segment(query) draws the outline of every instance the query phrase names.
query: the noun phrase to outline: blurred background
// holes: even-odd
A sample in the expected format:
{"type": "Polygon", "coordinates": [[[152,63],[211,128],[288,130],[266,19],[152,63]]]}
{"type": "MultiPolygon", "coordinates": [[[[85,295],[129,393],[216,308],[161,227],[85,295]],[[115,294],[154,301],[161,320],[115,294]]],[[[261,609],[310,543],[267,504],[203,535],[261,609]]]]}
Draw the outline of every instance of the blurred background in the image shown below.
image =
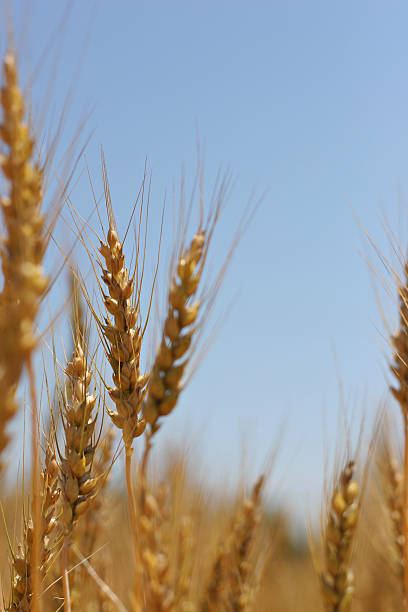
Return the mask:
{"type": "MultiPolygon", "coordinates": [[[[396,263],[387,234],[387,226],[404,252],[406,243],[406,168],[408,133],[407,29],[408,9],[404,2],[271,2],[211,1],[205,2],[108,1],[58,3],[46,0],[3,3],[4,24],[11,18],[22,71],[46,144],[64,111],[50,182],[59,182],[66,159],[74,170],[70,185],[71,204],[99,231],[87,167],[98,199],[102,196],[100,150],[104,150],[119,231],[125,233],[146,167],[151,176],[148,277],[153,273],[164,201],[166,205],[157,309],[165,302],[169,255],[181,177],[184,172],[187,198],[193,187],[197,164],[197,141],[202,149],[205,194],[208,199],[218,172],[230,171],[234,182],[213,244],[212,265],[215,272],[224,260],[248,202],[261,203],[231,262],[208,333],[212,343],[174,413],[166,421],[155,446],[191,448],[201,473],[215,487],[233,488],[244,467],[251,482],[278,448],[270,490],[271,501],[287,507],[300,524],[319,508],[325,465],[345,439],[344,414],[354,441],[364,417],[368,434],[381,402],[387,401],[389,413],[399,415],[387,393],[389,348],[377,298],[383,302],[385,316],[392,330],[397,316],[392,278],[383,267],[381,255],[396,263]],[[376,283],[374,270],[383,277],[376,283]]],[[[70,213],[65,209],[58,225],[58,250],[69,253],[75,241],[69,231],[70,213]]],[[[49,301],[49,319],[53,319],[68,285],[64,270],[49,301]]],[[[70,334],[56,319],[53,333],[60,352],[70,334]]],[[[90,267],[85,250],[75,247],[72,255],[83,271],[90,267]]],[[[23,422],[15,423],[17,445],[23,422]]],[[[49,272],[55,274],[55,260],[49,259],[49,272]]],[[[6,50],[7,38],[2,36],[1,51],[6,50]]]]}

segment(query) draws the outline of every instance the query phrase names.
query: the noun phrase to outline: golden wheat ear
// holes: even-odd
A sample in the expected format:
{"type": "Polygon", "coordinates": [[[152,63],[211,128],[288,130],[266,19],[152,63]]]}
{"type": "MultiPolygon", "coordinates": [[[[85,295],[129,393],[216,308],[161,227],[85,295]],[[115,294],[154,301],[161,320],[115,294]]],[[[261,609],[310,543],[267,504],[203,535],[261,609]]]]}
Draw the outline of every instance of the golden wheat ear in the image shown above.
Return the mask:
{"type": "Polygon", "coordinates": [[[8,195],[0,197],[0,206],[6,234],[0,252],[4,284],[0,297],[0,335],[2,339],[0,346],[0,473],[2,469],[2,454],[9,441],[6,427],[17,411],[15,395],[25,365],[27,365],[30,390],[31,414],[33,505],[32,553],[31,557],[33,592],[33,612],[39,612],[41,605],[40,592],[41,540],[40,475],[37,404],[34,371],[31,356],[37,342],[34,329],[34,323],[41,299],[47,287],[47,280],[44,274],[42,264],[48,240],[44,218],[41,211],[43,198],[43,172],[35,153],[35,141],[25,120],[25,101],[19,85],[15,54],[8,52],[4,62],[4,78],[0,99],[3,116],[0,128],[0,137],[5,149],[0,159],[0,165],[8,187],[8,195]]]}
{"type": "MultiPolygon", "coordinates": [[[[145,471],[152,438],[160,428],[161,420],[173,411],[189,377],[187,373],[192,370],[192,359],[196,352],[201,334],[205,323],[208,319],[232,253],[240,237],[238,233],[232,243],[230,251],[219,268],[219,273],[210,286],[205,287],[204,272],[215,229],[225,202],[229,184],[228,176],[223,178],[215,189],[215,203],[210,209],[207,218],[204,218],[204,207],[201,194],[198,226],[189,244],[186,241],[187,225],[183,227],[183,207],[180,212],[181,237],[179,236],[170,267],[170,281],[167,304],[167,313],[162,327],[160,344],[157,350],[147,385],[147,397],[143,404],[143,415],[148,426],[146,430],[146,448],[141,471],[145,471]]],[[[187,216],[187,220],[193,211],[189,210],[187,216]]]]}
{"type": "MultiPolygon", "coordinates": [[[[6,56],[3,68],[3,85],[0,98],[3,115],[0,127],[0,138],[6,148],[0,159],[0,165],[8,186],[8,195],[0,197],[0,205],[5,231],[5,237],[2,243],[1,258],[4,286],[0,296],[0,332],[2,340],[0,347],[0,455],[10,441],[5,428],[16,412],[15,393],[23,368],[36,344],[34,325],[41,297],[46,289],[47,281],[42,268],[42,262],[47,240],[44,219],[41,212],[43,196],[43,173],[38,161],[35,160],[35,144],[28,125],[24,122],[25,108],[23,95],[19,87],[16,60],[10,51],[6,56]]],[[[2,466],[0,457],[0,471],[2,466]]]]}
{"type": "Polygon", "coordinates": [[[74,525],[80,516],[88,510],[96,494],[97,486],[92,469],[95,450],[95,438],[94,433],[96,422],[94,411],[97,399],[89,390],[92,378],[92,373],[86,356],[81,343],[78,339],[72,361],[67,364],[66,369],[68,384],[64,395],[63,420],[65,435],[65,454],[61,462],[61,479],[64,509],[62,515],[65,533],[70,534],[74,525]]]}
{"type": "MultiPolygon", "coordinates": [[[[82,221],[79,214],[71,207],[79,238],[87,252],[99,287],[103,302],[103,314],[99,315],[94,301],[89,294],[85,282],[80,285],[96,324],[100,340],[105,352],[112,375],[113,386],[105,383],[107,391],[115,407],[107,411],[115,427],[121,430],[127,456],[131,456],[133,451],[133,440],[144,433],[145,423],[141,413],[141,408],[144,397],[147,378],[140,370],[140,357],[142,341],[142,325],[140,307],[146,245],[142,246],[143,239],[140,232],[144,207],[144,178],[135,207],[140,203],[140,218],[135,247],[136,259],[131,269],[127,264],[122,242],[119,237],[114,215],[105,160],[102,153],[102,171],[106,206],[109,225],[105,236],[101,219],[102,237],[95,234],[99,243],[98,248],[94,247],[88,233],[87,223],[82,221]],[[143,262],[140,266],[139,255],[143,256],[143,262]]],[[[99,215],[98,204],[94,196],[96,209],[99,215]]]]}
{"type": "Polygon", "coordinates": [[[166,508],[169,492],[166,487],[159,487],[155,494],[144,482],[140,490],[138,510],[138,522],[139,530],[137,563],[140,564],[141,574],[135,587],[135,592],[139,605],[144,601],[144,609],[155,610],[161,612],[174,609],[175,595],[170,576],[170,564],[164,541],[166,536],[165,529],[166,508]]]}
{"type": "Polygon", "coordinates": [[[251,608],[255,595],[255,570],[252,557],[254,542],[257,528],[260,521],[261,507],[261,497],[265,481],[263,474],[254,485],[250,496],[243,500],[239,506],[231,526],[230,532],[227,539],[219,544],[211,570],[210,578],[206,587],[201,607],[202,612],[215,612],[222,609],[230,610],[236,612],[242,612],[251,608]]]}
{"type": "MultiPolygon", "coordinates": [[[[44,464],[41,474],[41,514],[42,518],[41,527],[41,562],[40,569],[41,579],[44,580],[55,555],[55,545],[59,537],[58,528],[58,511],[57,507],[60,495],[58,472],[58,465],[53,448],[49,444],[45,453],[44,464]]],[[[23,538],[16,551],[12,556],[12,578],[11,599],[7,610],[30,610],[33,593],[31,561],[33,546],[33,520],[29,517],[24,520],[23,538]]]]}
{"type": "Polygon", "coordinates": [[[320,575],[323,599],[327,612],[346,612],[350,609],[354,594],[354,576],[351,567],[355,536],[360,508],[359,500],[360,488],[358,483],[354,478],[355,466],[353,461],[348,461],[338,477],[333,489],[327,510],[327,520],[323,536],[324,546],[324,570],[320,575]]]}
{"type": "Polygon", "coordinates": [[[382,459],[380,467],[382,480],[382,491],[389,520],[391,527],[391,556],[394,563],[394,569],[401,587],[401,592],[404,593],[404,546],[403,523],[403,496],[404,482],[401,463],[397,458],[396,454],[392,450],[390,440],[386,438],[384,446],[384,452],[381,458],[382,459]]]}
{"type": "MultiPolygon", "coordinates": [[[[106,496],[106,490],[110,481],[111,469],[114,459],[114,445],[115,429],[112,425],[100,439],[96,452],[94,462],[94,473],[99,485],[98,493],[93,502],[91,510],[85,513],[81,520],[77,522],[74,528],[73,539],[75,543],[75,554],[79,550],[82,559],[92,559],[92,567],[96,572],[99,578],[104,581],[108,572],[111,568],[109,556],[105,551],[101,550],[109,539],[112,512],[106,496]]],[[[82,563],[72,574],[74,589],[78,602],[81,602],[81,592],[88,591],[89,586],[88,567],[82,563]]],[[[94,596],[100,609],[103,610],[107,607],[105,590],[97,587],[94,596]]]]}
{"type": "Polygon", "coordinates": [[[175,408],[181,388],[181,381],[190,356],[189,352],[195,330],[194,325],[198,317],[200,304],[195,298],[197,293],[202,272],[200,264],[206,245],[205,231],[199,231],[193,238],[190,245],[178,259],[176,274],[173,278],[168,297],[169,306],[167,316],[163,327],[162,340],[152,370],[148,384],[148,395],[147,400],[143,406],[143,413],[146,420],[150,424],[152,434],[156,431],[159,418],[167,415],[175,408]]]}
{"type": "Polygon", "coordinates": [[[102,274],[102,279],[106,286],[109,295],[104,295],[104,302],[107,314],[103,328],[103,333],[108,349],[108,360],[113,371],[114,387],[108,387],[108,392],[116,407],[116,411],[109,410],[108,412],[114,424],[121,429],[127,454],[131,453],[134,438],[143,434],[145,427],[145,422],[140,414],[147,380],[147,376],[141,374],[140,367],[141,336],[140,331],[140,312],[138,306],[131,305],[134,288],[134,276],[129,274],[125,264],[125,259],[122,246],[115,229],[111,223],[107,237],[107,243],[102,243],[99,250],[105,261],[105,267],[102,274]],[[114,318],[111,322],[109,315],[114,318]]]}
{"type": "Polygon", "coordinates": [[[92,376],[87,349],[84,338],[77,337],[75,349],[72,361],[68,362],[65,369],[67,380],[66,388],[61,389],[61,407],[65,446],[64,453],[60,461],[60,474],[62,509],[60,520],[64,538],[64,542],[61,561],[63,579],[65,607],[70,608],[70,592],[68,574],[68,556],[72,543],[72,536],[74,527],[84,514],[90,511],[99,488],[99,480],[94,471],[94,457],[98,440],[95,434],[97,415],[96,406],[97,398],[90,390],[92,376]]]}
{"type": "Polygon", "coordinates": [[[399,404],[403,421],[404,451],[403,465],[402,508],[401,540],[402,544],[405,600],[408,605],[408,521],[408,410],[408,289],[407,285],[408,277],[408,261],[404,266],[404,275],[403,280],[398,279],[399,311],[400,315],[399,328],[395,334],[391,337],[391,343],[394,351],[393,358],[393,362],[390,367],[392,372],[397,380],[398,386],[390,386],[390,390],[399,404]]]}
{"type": "MultiPolygon", "coordinates": [[[[145,422],[141,413],[142,404],[146,391],[147,376],[141,373],[140,359],[143,330],[140,311],[140,303],[144,269],[146,242],[140,232],[144,207],[144,181],[140,193],[140,216],[135,248],[136,256],[132,270],[127,267],[123,246],[116,227],[105,161],[102,153],[102,171],[106,206],[109,223],[108,231],[105,236],[102,223],[102,239],[98,235],[99,247],[95,249],[88,235],[89,226],[81,220],[79,214],[72,208],[73,216],[79,238],[87,252],[102,295],[104,313],[99,315],[94,300],[87,291],[86,283],[82,283],[81,287],[97,327],[97,331],[111,371],[113,386],[103,380],[108,394],[115,408],[106,408],[114,426],[121,430],[126,453],[125,471],[131,516],[134,550],[137,551],[137,522],[132,477],[132,459],[134,439],[142,435],[145,429],[145,422]],[[139,263],[139,254],[143,262],[139,263]]],[[[98,203],[95,198],[95,205],[99,215],[98,203]]]]}

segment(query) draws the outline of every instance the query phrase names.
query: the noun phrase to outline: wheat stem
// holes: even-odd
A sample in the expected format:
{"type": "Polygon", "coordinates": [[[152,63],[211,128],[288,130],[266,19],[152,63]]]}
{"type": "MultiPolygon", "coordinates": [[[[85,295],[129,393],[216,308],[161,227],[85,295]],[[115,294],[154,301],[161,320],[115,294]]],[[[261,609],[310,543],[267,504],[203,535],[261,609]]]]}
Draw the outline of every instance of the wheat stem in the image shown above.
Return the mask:
{"type": "Polygon", "coordinates": [[[135,555],[137,554],[138,546],[137,521],[137,516],[134,492],[132,478],[131,461],[132,463],[132,454],[126,453],[126,459],[125,468],[126,478],[127,492],[130,511],[130,516],[132,533],[135,555]]]}
{"type": "Polygon", "coordinates": [[[62,562],[61,566],[62,572],[63,590],[64,596],[64,608],[65,612],[71,612],[71,604],[70,591],[68,569],[68,556],[70,544],[70,539],[68,535],[64,537],[64,541],[62,555],[62,562]]]}

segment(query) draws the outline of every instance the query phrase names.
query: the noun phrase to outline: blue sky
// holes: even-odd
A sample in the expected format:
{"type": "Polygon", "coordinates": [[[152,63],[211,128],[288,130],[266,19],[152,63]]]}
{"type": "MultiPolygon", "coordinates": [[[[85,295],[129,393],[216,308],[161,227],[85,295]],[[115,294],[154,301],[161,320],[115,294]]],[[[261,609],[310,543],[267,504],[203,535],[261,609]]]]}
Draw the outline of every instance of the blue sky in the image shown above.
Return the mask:
{"type": "MultiPolygon", "coordinates": [[[[404,2],[346,1],[340,3],[288,1],[259,2],[158,2],[122,1],[74,2],[62,27],[57,29],[65,10],[61,3],[45,0],[38,3],[12,2],[23,75],[34,77],[32,94],[35,106],[51,83],[46,121],[72,91],[61,147],[68,143],[80,121],[87,118],[83,135],[91,134],[85,156],[100,191],[99,148],[104,147],[119,226],[124,230],[141,181],[146,156],[152,173],[151,232],[157,232],[164,197],[179,181],[183,163],[189,186],[193,182],[196,160],[196,131],[205,150],[205,180],[209,190],[220,166],[230,168],[236,180],[214,247],[214,261],[221,260],[250,194],[266,195],[234,258],[218,302],[223,321],[212,347],[173,415],[165,422],[158,445],[174,440],[192,445],[205,474],[216,482],[221,473],[226,481],[233,478],[245,445],[249,476],[259,470],[279,438],[281,448],[275,471],[274,498],[291,504],[300,516],[318,500],[325,459],[325,444],[333,451],[337,437],[341,379],[345,404],[357,431],[362,410],[371,419],[386,391],[386,343],[380,334],[381,325],[369,268],[362,255],[367,244],[354,212],[381,250],[391,252],[378,215],[384,210],[394,231],[404,241],[407,181],[408,105],[406,25],[408,9],[404,2]],[[45,69],[36,73],[36,62],[46,48],[45,69]]],[[[83,215],[91,212],[91,196],[81,159],[73,200],[83,215]]],[[[395,310],[390,297],[384,302],[392,326],[395,310]]],[[[380,263],[371,251],[370,261],[380,269],[380,263]]]]}

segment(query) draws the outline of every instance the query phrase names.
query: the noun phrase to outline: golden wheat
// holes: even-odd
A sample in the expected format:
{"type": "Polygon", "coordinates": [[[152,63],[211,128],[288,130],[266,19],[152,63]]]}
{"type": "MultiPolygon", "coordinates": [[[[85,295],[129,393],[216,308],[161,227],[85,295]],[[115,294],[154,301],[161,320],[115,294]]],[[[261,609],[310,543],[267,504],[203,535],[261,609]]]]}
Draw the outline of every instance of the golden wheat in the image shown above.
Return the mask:
{"type": "Polygon", "coordinates": [[[354,593],[354,577],[351,567],[351,560],[359,510],[358,498],[359,494],[359,487],[354,477],[354,462],[350,461],[340,474],[339,481],[334,490],[331,498],[324,538],[325,542],[325,570],[321,575],[322,591],[326,609],[331,612],[345,612],[350,609],[354,593]]]}
{"type": "MultiPolygon", "coordinates": [[[[381,612],[401,608],[402,593],[380,571],[373,560],[354,558],[354,550],[367,551],[367,543],[356,524],[363,519],[361,482],[356,479],[354,462],[348,461],[338,475],[330,493],[323,536],[324,564],[313,583],[313,564],[305,549],[292,541],[286,515],[276,518],[264,502],[265,477],[259,477],[248,497],[232,502],[227,495],[213,495],[198,482],[198,477],[184,455],[182,469],[170,454],[158,463],[158,471],[168,468],[162,481],[151,476],[152,439],[174,409],[194,367],[200,339],[227,262],[220,264],[221,272],[211,285],[204,287],[207,257],[225,191],[222,185],[206,221],[201,193],[199,219],[191,240],[186,242],[193,215],[188,212],[174,244],[165,316],[149,371],[143,372],[142,351],[156,280],[156,268],[147,316],[142,322],[142,285],[145,261],[139,263],[139,237],[128,249],[135,257],[131,266],[123,251],[127,234],[121,240],[115,221],[104,160],[102,170],[109,226],[95,253],[101,272],[97,281],[102,293],[104,316],[99,318],[91,285],[80,268],[71,276],[71,312],[66,314],[74,343],[73,356],[64,369],[65,383],[55,371],[55,384],[59,392],[59,413],[53,413],[43,449],[39,440],[36,383],[31,357],[37,343],[35,321],[48,283],[41,264],[49,238],[41,210],[43,195],[43,171],[37,157],[35,140],[25,119],[27,103],[18,84],[16,60],[11,52],[6,56],[1,94],[2,120],[0,135],[5,151],[0,160],[8,191],[0,200],[5,233],[1,253],[4,287],[0,297],[0,471],[4,474],[8,424],[19,408],[17,388],[27,365],[32,421],[33,460],[29,498],[19,491],[16,511],[6,493],[1,505],[8,526],[13,515],[19,539],[8,530],[10,559],[0,558],[11,575],[0,594],[0,608],[6,611],[36,612],[52,610],[162,612],[273,612],[280,610],[319,610],[322,603],[329,612],[381,612]],[[130,524],[120,479],[110,483],[111,466],[124,449],[126,485],[130,511],[130,524]],[[114,431],[97,422],[99,404],[104,408],[123,439],[114,451],[114,431]],[[82,289],[93,317],[90,325],[80,297],[82,289]],[[100,338],[94,354],[89,353],[90,337],[100,338]],[[114,384],[106,384],[105,373],[108,368],[114,384]],[[44,457],[42,473],[38,473],[40,455],[44,457]],[[106,389],[106,398],[91,388],[106,389]],[[139,465],[132,474],[132,455],[139,465]]],[[[408,312],[407,263],[404,280],[399,283],[400,311],[399,331],[392,337],[393,361],[391,368],[398,384],[391,388],[403,414],[405,451],[402,469],[389,455],[381,457],[382,469],[387,470],[387,487],[383,491],[371,474],[372,485],[387,508],[393,534],[386,533],[395,555],[399,583],[408,582],[408,312]]],[[[371,536],[384,544],[378,532],[371,536]]]]}

